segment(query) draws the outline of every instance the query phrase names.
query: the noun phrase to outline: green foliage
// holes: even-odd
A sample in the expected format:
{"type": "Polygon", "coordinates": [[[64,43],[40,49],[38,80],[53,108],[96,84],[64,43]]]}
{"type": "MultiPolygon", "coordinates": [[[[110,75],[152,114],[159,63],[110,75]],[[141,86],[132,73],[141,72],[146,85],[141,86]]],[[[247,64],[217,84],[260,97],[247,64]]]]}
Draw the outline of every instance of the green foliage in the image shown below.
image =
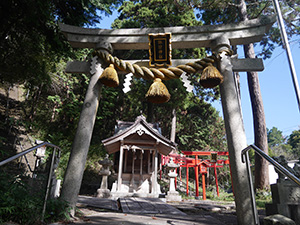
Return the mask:
{"type": "Polygon", "coordinates": [[[100,22],[99,12],[105,12],[105,14],[111,14],[111,10],[114,6],[113,4],[120,4],[119,0],[92,0],[78,0],[64,1],[58,0],[54,1],[46,0],[29,0],[25,1],[19,0],[9,0],[0,2],[0,18],[1,22],[0,27],[0,82],[5,81],[11,83],[28,83],[31,87],[39,86],[41,82],[46,83],[50,81],[50,74],[56,71],[56,64],[63,57],[75,55],[69,46],[65,41],[63,35],[59,32],[58,21],[73,25],[93,25],[100,22]]]}
{"type": "Polygon", "coordinates": [[[289,136],[288,140],[288,144],[290,144],[292,148],[297,148],[300,142],[300,130],[295,130],[295,132],[294,130],[290,136],[289,136]]]}
{"type": "Polygon", "coordinates": [[[292,134],[287,137],[282,136],[282,131],[279,130],[275,127],[271,128],[273,129],[268,130],[268,136],[269,154],[271,157],[283,155],[288,160],[298,159],[299,157],[300,136],[300,131],[298,130],[293,131],[292,134]]]}
{"type": "Polygon", "coordinates": [[[283,136],[282,131],[278,130],[276,127],[272,127],[272,129],[267,129],[268,143],[269,147],[280,146],[278,145],[284,144],[284,140],[285,141],[283,136]]]}
{"type": "MultiPolygon", "coordinates": [[[[42,191],[36,188],[36,185],[28,185],[29,179],[21,175],[15,176],[15,177],[1,170],[0,177],[0,224],[7,222],[14,222],[20,224],[28,225],[35,224],[40,224],[42,217],[42,212],[45,195],[44,190],[42,191]]],[[[45,221],[50,222],[61,220],[69,220],[68,209],[68,205],[60,199],[49,199],[47,202],[46,210],[44,218],[45,221]]]]}
{"type": "Polygon", "coordinates": [[[5,174],[6,173],[1,173],[0,176],[0,223],[9,221],[13,221],[22,224],[33,224],[40,219],[40,211],[42,203],[40,198],[39,193],[34,193],[36,194],[31,196],[29,188],[22,180],[20,176],[16,177],[12,177],[5,174]]]}
{"type": "Polygon", "coordinates": [[[290,146],[291,146],[292,150],[293,153],[295,158],[298,159],[300,158],[299,149],[300,151],[300,130],[295,130],[295,132],[294,130],[290,136],[289,135],[288,141],[287,141],[290,146]]]}
{"type": "Polygon", "coordinates": [[[187,99],[184,107],[182,111],[178,117],[179,117],[180,124],[178,128],[178,134],[179,138],[178,142],[181,150],[196,151],[200,151],[198,150],[207,151],[209,150],[214,151],[226,151],[225,131],[223,122],[218,113],[210,104],[200,100],[199,98],[194,97],[190,97],[190,99],[187,99]]]}
{"type": "Polygon", "coordinates": [[[255,198],[256,200],[256,205],[258,209],[265,209],[265,204],[267,203],[271,203],[272,201],[272,196],[270,190],[267,190],[263,189],[261,190],[257,190],[255,198]]]}
{"type": "Polygon", "coordinates": [[[47,202],[46,208],[46,212],[44,218],[45,221],[50,222],[65,221],[69,221],[71,220],[70,215],[70,209],[67,202],[64,201],[60,199],[49,199],[47,202]]]}
{"type": "Polygon", "coordinates": [[[219,195],[218,197],[215,189],[211,189],[206,192],[206,195],[207,199],[218,201],[223,201],[227,202],[225,201],[233,202],[234,200],[234,198],[233,193],[228,193],[223,189],[219,189],[219,195]]]}
{"type": "MultiPolygon", "coordinates": [[[[198,18],[206,24],[224,24],[228,23],[239,22],[242,20],[242,16],[240,12],[240,8],[241,2],[245,2],[247,9],[247,15],[248,19],[253,19],[261,16],[265,16],[274,15],[274,10],[273,5],[271,1],[257,1],[255,2],[246,0],[244,1],[240,0],[235,3],[229,0],[219,1],[201,0],[195,0],[193,1],[182,1],[185,2],[189,2],[195,10],[198,18]]],[[[279,1],[287,32],[288,37],[290,38],[294,35],[300,35],[300,23],[299,19],[300,11],[300,1],[279,1]]],[[[264,37],[260,43],[262,48],[261,53],[256,56],[261,56],[265,59],[266,58],[270,58],[274,49],[277,44],[282,45],[282,43],[280,35],[280,31],[277,25],[271,28],[270,32],[264,37]]]]}
{"type": "MultiPolygon", "coordinates": [[[[199,74],[189,77],[195,88],[194,94],[197,96],[193,97],[187,93],[180,80],[163,81],[171,94],[171,98],[168,103],[153,105],[145,101],[144,97],[151,83],[140,79],[134,79],[131,91],[125,95],[121,95],[124,109],[121,109],[120,116],[123,120],[133,121],[136,116],[140,114],[141,111],[147,115],[148,121],[159,122],[164,136],[169,137],[171,128],[172,110],[176,108],[177,118],[177,136],[176,141],[179,145],[179,149],[186,150],[214,149],[224,150],[224,139],[225,135],[222,121],[218,114],[208,102],[219,98],[218,89],[208,90],[203,89],[199,84],[199,74]]],[[[119,9],[120,15],[111,26],[114,28],[136,28],[155,27],[178,26],[188,26],[201,25],[202,23],[195,18],[194,12],[192,7],[179,1],[161,0],[152,0],[150,1],[124,1],[119,9]]],[[[194,49],[182,50],[174,49],[172,52],[172,58],[201,58],[206,55],[204,49],[194,49]]],[[[139,58],[148,58],[148,52],[132,51],[128,53],[120,52],[115,52],[121,59],[139,58]]]]}
{"type": "Polygon", "coordinates": [[[111,27],[116,28],[133,28],[156,27],[162,27],[185,26],[192,26],[201,25],[200,21],[195,20],[195,16],[192,8],[191,8],[186,5],[178,3],[177,4],[172,0],[160,0],[138,1],[124,1],[120,8],[118,10],[120,14],[119,18],[115,20],[111,27]]]}

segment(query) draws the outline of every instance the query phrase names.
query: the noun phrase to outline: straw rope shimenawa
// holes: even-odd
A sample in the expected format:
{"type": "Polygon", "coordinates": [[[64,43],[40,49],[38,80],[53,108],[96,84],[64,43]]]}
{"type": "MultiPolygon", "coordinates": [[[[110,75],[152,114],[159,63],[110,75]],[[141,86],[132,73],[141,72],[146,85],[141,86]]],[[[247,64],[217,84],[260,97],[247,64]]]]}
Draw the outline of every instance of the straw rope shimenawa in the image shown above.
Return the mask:
{"type": "MultiPolygon", "coordinates": [[[[114,57],[105,50],[98,50],[93,53],[108,63],[113,65],[121,71],[125,71],[132,74],[138,78],[142,78],[146,80],[154,80],[154,82],[147,93],[146,98],[150,101],[154,103],[161,103],[166,102],[170,99],[170,95],[167,89],[161,80],[179,79],[184,72],[189,74],[202,73],[200,80],[200,84],[205,88],[212,88],[222,83],[224,78],[213,64],[216,63],[217,58],[216,54],[194,62],[191,62],[184,65],[180,65],[176,67],[162,68],[157,69],[155,68],[147,68],[147,67],[129,63],[115,57],[114,57]],[[161,96],[162,100],[158,100],[159,96],[161,96]],[[155,96],[155,99],[148,96],[155,96]],[[158,89],[161,88],[161,90],[158,89]]],[[[226,51],[227,54],[232,55],[232,51],[226,51]]]]}

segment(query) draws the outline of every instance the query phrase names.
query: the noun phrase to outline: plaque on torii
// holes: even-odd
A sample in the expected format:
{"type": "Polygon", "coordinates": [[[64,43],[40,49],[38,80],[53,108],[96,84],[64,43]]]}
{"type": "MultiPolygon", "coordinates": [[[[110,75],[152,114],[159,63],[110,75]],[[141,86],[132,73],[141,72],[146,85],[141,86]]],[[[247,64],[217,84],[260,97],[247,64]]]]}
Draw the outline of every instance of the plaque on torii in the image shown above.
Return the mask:
{"type": "MultiPolygon", "coordinates": [[[[261,59],[239,59],[232,55],[227,53],[231,51],[230,46],[250,44],[250,43],[259,42],[275,21],[275,17],[264,17],[250,20],[234,24],[218,25],[210,25],[195,27],[176,27],[154,28],[130,29],[91,29],[72,26],[60,23],[59,27],[73,48],[91,48],[97,50],[102,50],[112,54],[113,50],[125,50],[148,49],[149,45],[148,34],[172,33],[172,49],[196,48],[207,47],[216,52],[218,59],[218,69],[224,78],[223,83],[219,86],[225,123],[226,135],[228,146],[230,164],[233,179],[232,181],[235,194],[235,199],[238,224],[244,224],[251,225],[257,224],[258,219],[257,212],[255,213],[256,206],[251,203],[250,186],[247,177],[247,172],[246,165],[242,163],[241,151],[248,146],[244,129],[239,96],[233,74],[234,71],[238,72],[249,71],[263,71],[263,64],[261,59]]],[[[104,68],[99,68],[91,77],[77,129],[65,177],[61,195],[63,199],[69,202],[70,206],[74,208],[81,183],[84,166],[78,164],[78,160],[84,165],[89,147],[100,97],[101,85],[97,82],[104,68]],[[67,191],[72,189],[72,193],[67,191]]],[[[83,62],[75,61],[67,64],[66,72],[71,73],[83,73],[90,74],[91,61],[85,61],[83,62]]],[[[172,66],[175,67],[187,63],[193,62],[193,60],[172,59],[172,66]]],[[[132,60],[127,63],[142,65],[147,69],[149,65],[149,60],[132,60]]],[[[106,66],[104,62],[100,67],[106,66]]]]}

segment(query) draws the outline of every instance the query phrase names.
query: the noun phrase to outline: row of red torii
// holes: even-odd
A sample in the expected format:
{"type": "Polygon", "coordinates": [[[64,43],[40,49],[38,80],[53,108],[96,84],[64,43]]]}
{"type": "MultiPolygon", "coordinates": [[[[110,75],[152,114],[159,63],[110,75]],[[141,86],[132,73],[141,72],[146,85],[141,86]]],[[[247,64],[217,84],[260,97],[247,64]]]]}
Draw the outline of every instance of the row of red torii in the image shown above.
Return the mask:
{"type": "MultiPolygon", "coordinates": [[[[186,168],[186,195],[189,196],[189,168],[194,168],[195,174],[195,188],[196,192],[195,195],[198,199],[199,195],[199,173],[201,173],[202,179],[202,190],[203,190],[202,194],[203,200],[206,200],[206,188],[205,177],[208,172],[208,168],[214,168],[214,172],[216,189],[218,197],[219,197],[219,190],[217,172],[217,168],[221,168],[225,165],[229,165],[228,152],[220,151],[221,152],[207,151],[182,151],[182,154],[171,153],[167,156],[161,154],[161,166],[166,166],[172,157],[175,164],[179,164],[179,178],[182,182],[181,167],[186,168]],[[201,159],[200,156],[210,156],[210,159],[201,159]],[[226,156],[226,159],[218,159],[218,156],[226,156]],[[194,158],[188,157],[186,156],[194,156],[194,158]]],[[[162,168],[160,171],[160,179],[162,179],[162,168]]],[[[175,184],[176,186],[176,181],[175,184]]]]}

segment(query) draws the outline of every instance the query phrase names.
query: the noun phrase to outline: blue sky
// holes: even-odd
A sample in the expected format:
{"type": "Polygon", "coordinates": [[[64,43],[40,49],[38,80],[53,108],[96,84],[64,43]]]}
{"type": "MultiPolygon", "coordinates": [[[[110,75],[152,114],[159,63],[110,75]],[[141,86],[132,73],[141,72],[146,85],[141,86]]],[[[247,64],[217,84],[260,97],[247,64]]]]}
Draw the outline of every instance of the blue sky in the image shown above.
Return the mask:
{"type": "MultiPolygon", "coordinates": [[[[292,131],[300,129],[300,115],[291,75],[287,57],[285,50],[278,46],[273,53],[271,58],[264,61],[264,71],[258,73],[262,98],[263,100],[266,123],[267,128],[277,127],[278,129],[282,131],[284,136],[290,135],[292,131]]],[[[242,101],[241,102],[246,135],[248,144],[252,144],[254,141],[254,135],[253,126],[252,111],[248,87],[247,77],[246,73],[240,73],[241,97],[242,101]]],[[[291,42],[290,46],[297,75],[299,82],[300,74],[300,66],[299,61],[300,57],[299,36],[298,38],[298,42],[291,42]]],[[[219,101],[218,103],[212,104],[221,112],[221,105],[219,101]]],[[[259,45],[255,49],[256,53],[260,52],[259,45]]],[[[239,58],[244,58],[243,53],[239,54],[239,58]]],[[[242,50],[242,46],[238,47],[242,50]]]]}
{"type": "MultiPolygon", "coordinates": [[[[297,100],[293,85],[291,73],[289,68],[287,56],[285,50],[278,46],[273,53],[271,58],[264,61],[265,70],[258,73],[265,114],[266,124],[267,128],[277,127],[278,129],[282,131],[284,136],[290,135],[292,131],[300,129],[300,112],[298,107],[297,100]]],[[[247,77],[246,73],[240,73],[241,96],[242,102],[241,100],[242,107],[245,130],[248,144],[254,143],[254,137],[252,113],[247,81],[247,77]]],[[[300,79],[300,37],[296,37],[290,44],[290,46],[298,80],[300,79]]],[[[114,12],[112,16],[108,17],[103,16],[103,20],[101,20],[100,28],[109,29],[112,22],[117,16],[117,12],[114,12]]],[[[220,102],[213,103],[213,104],[223,117],[221,104],[220,102]]],[[[239,58],[244,58],[242,46],[239,46],[239,58]]],[[[256,53],[260,52],[259,45],[255,49],[256,53]]]]}

